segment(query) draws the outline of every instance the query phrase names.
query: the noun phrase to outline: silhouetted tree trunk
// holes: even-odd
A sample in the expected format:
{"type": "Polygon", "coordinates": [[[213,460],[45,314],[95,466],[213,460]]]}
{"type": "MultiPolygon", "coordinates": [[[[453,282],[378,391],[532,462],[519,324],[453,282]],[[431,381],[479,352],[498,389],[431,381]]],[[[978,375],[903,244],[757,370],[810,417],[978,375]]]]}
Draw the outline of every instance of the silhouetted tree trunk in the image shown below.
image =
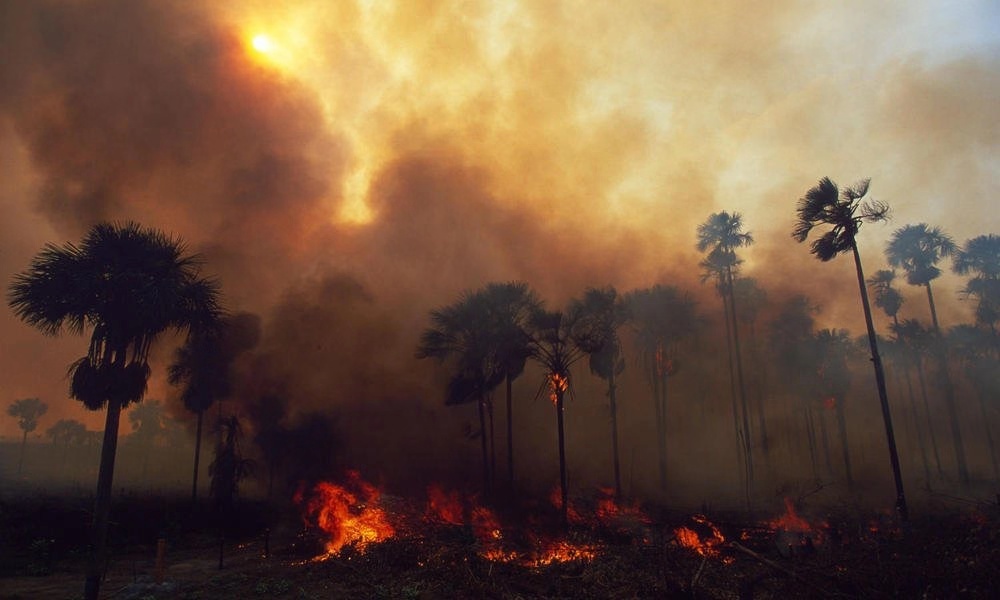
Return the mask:
{"type": "Polygon", "coordinates": [[[897,493],[896,508],[903,522],[908,520],[908,508],[906,503],[902,477],[886,388],[884,371],[877,344],[877,339],[874,327],[861,260],[856,242],[852,237],[851,246],[854,257],[871,355],[881,407],[894,481],[897,493]]]}
{"type": "MultiPolygon", "coordinates": [[[[912,421],[920,452],[921,461],[926,480],[925,489],[930,491],[931,487],[931,476],[925,441],[920,421],[917,403],[912,384],[912,376],[906,363],[904,362],[903,367],[903,377],[906,383],[912,421]]],[[[906,357],[902,357],[905,362],[906,357]]]]}
{"type": "Polygon", "coordinates": [[[814,479],[820,481],[817,456],[817,444],[815,426],[811,406],[806,402],[803,412],[807,437],[808,447],[814,479]]]}
{"type": "Polygon", "coordinates": [[[198,480],[200,460],[200,454],[202,438],[202,433],[204,410],[199,410],[197,413],[196,438],[195,443],[194,464],[192,490],[192,502],[196,504],[197,500],[198,480]]]}
{"type": "Polygon", "coordinates": [[[487,428],[485,410],[485,399],[481,398],[477,401],[480,426],[481,438],[481,444],[483,467],[484,493],[489,496],[492,492],[490,467],[487,437],[487,428]]]}
{"type": "Polygon", "coordinates": [[[944,473],[936,440],[936,436],[934,432],[933,421],[930,409],[929,400],[927,392],[926,379],[924,373],[922,361],[920,357],[915,355],[916,367],[918,378],[918,383],[920,388],[924,410],[924,414],[931,441],[933,454],[938,474],[941,475],[944,473]]]}
{"type": "Polygon", "coordinates": [[[615,495],[616,499],[620,500],[622,496],[620,470],[618,428],[617,421],[616,386],[614,368],[612,368],[609,374],[609,385],[608,389],[612,435],[613,461],[613,467],[615,487],[615,495]]]}
{"type": "Polygon", "coordinates": [[[748,504],[753,487],[754,471],[752,449],[752,433],[750,425],[749,411],[741,353],[741,348],[734,290],[734,279],[731,268],[727,267],[728,290],[730,297],[729,305],[732,322],[733,346],[741,405],[745,459],[747,472],[748,504]]]}
{"type": "Polygon", "coordinates": [[[560,508],[561,514],[561,521],[565,527],[568,523],[568,489],[564,429],[564,393],[560,388],[560,386],[556,386],[555,392],[556,396],[556,403],[559,455],[560,484],[561,504],[560,508]]]}
{"type": "Polygon", "coordinates": [[[729,302],[727,294],[723,291],[720,295],[722,296],[727,349],[731,400],[737,456],[737,464],[740,471],[740,482],[744,490],[748,508],[750,503],[749,497],[750,493],[748,473],[749,469],[745,454],[744,433],[741,429],[740,425],[738,395],[733,352],[731,328],[729,313],[729,302]]]}
{"type": "Polygon", "coordinates": [[[835,408],[838,424],[838,429],[841,442],[844,465],[846,478],[849,490],[853,491],[854,487],[854,482],[850,457],[848,439],[844,402],[844,397],[835,398],[835,408]]]}
{"type": "Polygon", "coordinates": [[[514,478],[513,434],[512,403],[512,380],[509,374],[505,377],[506,389],[507,449],[508,477],[508,487],[513,490],[514,478]]]}
{"type": "Polygon", "coordinates": [[[120,416],[122,408],[120,399],[109,399],[107,407],[106,419],[96,493],[92,537],[92,553],[88,565],[85,586],[85,600],[97,600],[106,561],[107,536],[111,502],[114,468],[118,438],[120,416]]]}
{"type": "Polygon", "coordinates": [[[28,433],[27,429],[23,431],[21,448],[20,449],[18,465],[18,477],[20,477],[22,473],[23,461],[25,450],[26,444],[26,440],[28,433]]]}

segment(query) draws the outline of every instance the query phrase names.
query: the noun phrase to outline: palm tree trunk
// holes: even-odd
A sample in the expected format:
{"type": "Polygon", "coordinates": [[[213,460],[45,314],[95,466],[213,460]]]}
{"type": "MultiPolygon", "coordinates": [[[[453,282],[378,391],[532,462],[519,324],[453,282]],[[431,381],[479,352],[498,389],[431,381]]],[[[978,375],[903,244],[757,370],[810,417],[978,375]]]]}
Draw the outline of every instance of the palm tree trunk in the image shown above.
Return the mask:
{"type": "Polygon", "coordinates": [[[609,377],[608,391],[612,434],[613,466],[615,489],[615,494],[616,500],[620,500],[622,496],[620,472],[619,447],[617,416],[616,391],[614,365],[612,367],[609,377]]]}
{"type": "Polygon", "coordinates": [[[947,351],[939,325],[930,282],[925,284],[935,333],[934,345],[939,364],[941,382],[944,389],[946,410],[947,409],[951,426],[956,463],[961,482],[967,484],[969,480],[969,476],[956,403],[954,395],[954,387],[950,377],[948,366],[947,351]]]}
{"type": "MultiPolygon", "coordinates": [[[[926,448],[926,444],[920,422],[918,409],[912,383],[912,378],[908,367],[904,362],[903,371],[903,376],[906,381],[910,410],[918,445],[920,451],[921,461],[926,480],[926,488],[929,492],[931,488],[931,477],[926,448]]],[[[903,361],[907,358],[903,357],[903,361]]]]}
{"type": "Polygon", "coordinates": [[[485,398],[480,398],[477,402],[480,427],[481,441],[482,461],[484,484],[484,494],[488,497],[491,493],[491,480],[487,436],[485,409],[485,398]]]}
{"type": "Polygon", "coordinates": [[[988,445],[992,465],[995,479],[1000,482],[1000,465],[998,463],[994,440],[992,434],[990,426],[990,421],[987,409],[985,393],[979,392],[978,397],[982,420],[988,445]]]}
{"type": "Polygon", "coordinates": [[[838,430],[841,441],[843,458],[848,489],[853,492],[854,484],[849,449],[846,419],[844,403],[844,397],[834,399],[836,403],[835,407],[838,423],[838,430]]]}
{"type": "Polygon", "coordinates": [[[658,428],[659,433],[657,442],[659,451],[659,472],[661,489],[666,490],[667,486],[667,409],[667,388],[668,376],[664,367],[662,372],[659,376],[661,380],[660,388],[659,409],[659,418],[660,420],[658,428]]]}
{"type": "Polygon", "coordinates": [[[824,459],[824,463],[826,467],[827,474],[831,476],[834,474],[832,463],[827,425],[826,409],[825,405],[822,410],[819,411],[819,424],[821,444],[824,459]]]}
{"type": "Polygon", "coordinates": [[[107,537],[112,493],[113,476],[118,439],[119,423],[122,406],[120,400],[110,399],[108,403],[95,502],[92,537],[92,553],[88,565],[85,586],[85,600],[97,600],[106,560],[107,537]]]}
{"type": "Polygon", "coordinates": [[[740,471],[740,481],[747,497],[747,502],[749,505],[749,483],[746,476],[746,464],[744,456],[743,434],[740,427],[738,396],[733,353],[731,328],[729,314],[729,301],[724,289],[720,289],[720,296],[722,297],[727,348],[730,388],[731,404],[734,426],[735,441],[737,454],[737,464],[740,471]]]}
{"type": "Polygon", "coordinates": [[[200,456],[204,410],[199,410],[197,413],[196,438],[194,458],[193,478],[192,489],[192,503],[197,503],[198,478],[199,472],[200,456]]]}
{"type": "Polygon", "coordinates": [[[663,468],[664,461],[663,450],[660,441],[663,437],[662,426],[663,421],[662,416],[661,385],[662,381],[659,375],[661,357],[658,352],[654,358],[653,367],[650,376],[652,380],[654,408],[655,430],[655,443],[657,448],[659,481],[661,489],[665,489],[666,486],[665,475],[663,468]]]}
{"type": "Polygon", "coordinates": [[[561,521],[564,526],[568,525],[568,500],[567,477],[564,430],[564,392],[557,387],[556,392],[556,404],[560,477],[561,501],[560,512],[561,510],[561,521]]]}
{"type": "Polygon", "coordinates": [[[495,446],[494,408],[494,407],[491,395],[487,401],[487,406],[489,426],[489,442],[490,464],[490,469],[491,487],[495,486],[496,461],[495,446]]]}
{"type": "Polygon", "coordinates": [[[765,410],[767,378],[766,367],[761,357],[761,353],[756,334],[755,322],[751,321],[750,326],[751,345],[753,349],[754,360],[757,377],[757,413],[758,427],[760,431],[761,448],[766,460],[769,450],[769,442],[766,424],[766,410],[765,410]]]}
{"type": "Polygon", "coordinates": [[[803,412],[809,452],[814,479],[820,481],[817,457],[816,435],[811,406],[806,402],[803,412]]]}
{"type": "Polygon", "coordinates": [[[931,440],[932,450],[938,474],[943,475],[943,470],[933,425],[933,421],[930,409],[927,391],[926,379],[924,373],[922,359],[918,355],[914,355],[918,377],[918,382],[921,392],[922,401],[924,409],[924,415],[931,440]]]}
{"type": "Polygon", "coordinates": [[[22,475],[23,460],[26,444],[26,438],[28,434],[27,429],[23,430],[22,442],[19,455],[18,468],[18,479],[22,475]]]}
{"type": "Polygon", "coordinates": [[[730,298],[729,308],[731,313],[733,342],[738,385],[741,405],[743,432],[743,440],[747,473],[748,506],[753,484],[754,473],[752,449],[752,434],[750,426],[749,410],[741,354],[741,348],[734,290],[734,280],[731,268],[727,267],[728,291],[730,298]]]}
{"type": "Polygon", "coordinates": [[[878,350],[877,341],[861,260],[856,241],[852,239],[851,244],[854,257],[863,309],[864,313],[872,360],[882,412],[894,481],[897,493],[896,508],[903,522],[908,520],[908,510],[906,502],[898,454],[895,439],[887,393],[883,367],[878,350]]]}
{"type": "Polygon", "coordinates": [[[514,477],[513,431],[512,408],[512,380],[508,372],[506,379],[506,409],[507,441],[508,484],[509,488],[513,489],[514,477]]]}

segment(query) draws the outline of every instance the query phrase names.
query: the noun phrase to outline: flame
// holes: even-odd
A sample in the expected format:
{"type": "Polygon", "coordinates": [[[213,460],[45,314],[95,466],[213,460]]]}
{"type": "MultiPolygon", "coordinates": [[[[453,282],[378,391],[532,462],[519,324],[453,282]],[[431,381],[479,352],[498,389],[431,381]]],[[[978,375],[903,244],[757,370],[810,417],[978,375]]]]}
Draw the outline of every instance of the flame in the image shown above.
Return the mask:
{"type": "Polygon", "coordinates": [[[796,513],[792,498],[785,498],[785,514],[766,522],[766,526],[778,533],[784,534],[782,546],[787,545],[791,547],[800,546],[807,547],[823,542],[823,529],[828,527],[828,523],[822,521],[814,525],[796,513]],[[788,534],[792,534],[789,540],[788,534]]]}
{"type": "MultiPolygon", "coordinates": [[[[357,472],[348,473],[348,481],[342,486],[328,482],[320,482],[314,487],[310,496],[305,502],[304,515],[329,536],[326,546],[326,556],[339,554],[345,546],[350,545],[363,552],[369,544],[383,541],[395,535],[395,530],[386,513],[378,504],[381,494],[379,489],[361,479],[357,472]]],[[[304,494],[298,493],[295,499],[300,502],[304,499],[304,494]]]]}
{"type": "Polygon", "coordinates": [[[548,381],[549,379],[550,397],[553,404],[557,404],[559,396],[568,389],[568,378],[564,375],[554,372],[549,374],[548,381]]]}
{"type": "MultiPolygon", "coordinates": [[[[578,524],[584,522],[584,519],[574,505],[572,501],[568,500],[566,513],[568,522],[578,524]]],[[[551,504],[555,509],[560,510],[562,509],[562,499],[561,488],[557,485],[552,488],[549,495],[549,499],[551,504]]]]}
{"type": "Polygon", "coordinates": [[[427,505],[425,513],[425,520],[454,525],[464,525],[464,509],[463,502],[458,492],[453,491],[447,492],[437,485],[430,485],[427,490],[427,505]]]}
{"type": "Polygon", "coordinates": [[[831,396],[823,399],[823,407],[829,410],[832,410],[836,408],[837,402],[835,397],[831,396]]]}
{"type": "Polygon", "coordinates": [[[642,510],[637,502],[629,505],[623,505],[616,501],[614,495],[614,489],[602,487],[598,490],[603,496],[598,499],[595,511],[595,515],[599,521],[606,523],[610,521],[616,521],[624,519],[631,519],[648,525],[652,521],[647,514],[642,510]]]}
{"type": "MultiPolygon", "coordinates": [[[[716,558],[721,556],[720,548],[726,541],[719,528],[701,514],[691,516],[692,521],[702,526],[701,529],[707,531],[707,535],[703,536],[693,529],[688,527],[680,527],[675,530],[675,535],[677,542],[680,546],[694,550],[698,555],[708,558],[716,558]]],[[[722,559],[725,564],[731,564],[734,560],[728,556],[722,559]]]]}

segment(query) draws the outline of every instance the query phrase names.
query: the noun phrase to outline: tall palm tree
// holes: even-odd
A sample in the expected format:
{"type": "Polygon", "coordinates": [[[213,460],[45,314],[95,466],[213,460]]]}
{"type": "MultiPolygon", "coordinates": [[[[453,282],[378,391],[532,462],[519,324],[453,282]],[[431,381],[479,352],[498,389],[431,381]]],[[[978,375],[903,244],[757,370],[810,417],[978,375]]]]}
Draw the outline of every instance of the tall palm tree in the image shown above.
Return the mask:
{"type": "Polygon", "coordinates": [[[879,353],[860,255],[857,244],[856,236],[862,223],[883,221],[888,218],[889,208],[887,204],[877,201],[863,201],[868,192],[870,180],[865,180],[841,190],[828,177],[824,177],[799,200],[797,206],[797,221],[791,236],[799,242],[804,242],[815,227],[828,224],[832,228],[811,243],[811,253],[824,263],[843,253],[851,252],[854,257],[862,306],[864,312],[871,355],[882,412],[894,481],[897,493],[896,508],[903,520],[908,520],[908,512],[888,400],[883,367],[879,353]]]}
{"type": "Polygon", "coordinates": [[[925,421],[930,440],[936,468],[939,475],[944,474],[939,451],[927,390],[927,380],[924,367],[924,357],[930,352],[932,333],[916,319],[905,319],[891,326],[891,330],[894,336],[908,356],[908,364],[913,365],[916,372],[924,410],[925,421]]]}
{"type": "Polygon", "coordinates": [[[35,430],[38,425],[38,419],[47,412],[48,405],[37,398],[25,398],[14,401],[8,408],[7,414],[18,419],[18,426],[23,432],[18,464],[18,477],[22,472],[24,452],[28,434],[35,430]]]}
{"type": "Polygon", "coordinates": [[[95,504],[93,553],[86,574],[85,599],[97,600],[106,550],[111,494],[121,409],[143,398],[149,373],[148,358],[151,346],[162,331],[204,327],[220,317],[217,283],[200,275],[200,258],[186,254],[182,243],[161,232],[131,222],[123,224],[97,224],[84,237],[81,244],[47,245],[33,260],[28,270],[15,276],[9,290],[9,304],[19,318],[50,336],[66,331],[77,334],[92,330],[87,354],[71,366],[70,395],[92,410],[107,409],[95,504]]]}
{"type": "Polygon", "coordinates": [[[639,359],[653,393],[660,486],[665,489],[667,485],[667,393],[669,377],[676,373],[679,344],[696,331],[700,323],[695,302],[690,295],[676,287],[656,285],[652,287],[632,291],[625,297],[635,330],[635,341],[639,359]]]}
{"type": "Polygon", "coordinates": [[[735,380],[731,381],[734,392],[739,395],[742,427],[737,433],[742,449],[745,473],[745,481],[748,505],[753,482],[752,433],[750,427],[749,410],[743,369],[734,285],[735,278],[742,261],[736,253],[737,249],[750,246],[754,240],[749,231],[745,233],[741,214],[724,211],[710,215],[697,229],[697,250],[708,253],[701,264],[705,274],[702,279],[714,278],[718,292],[722,298],[727,334],[727,346],[729,350],[731,380],[735,368],[735,380]]]}
{"type": "Polygon", "coordinates": [[[538,309],[531,314],[529,321],[532,349],[531,358],[540,364],[545,371],[545,380],[542,389],[547,389],[556,411],[560,480],[561,516],[564,526],[568,521],[568,496],[564,422],[564,406],[565,394],[571,390],[571,366],[583,356],[584,352],[574,335],[575,324],[580,315],[576,310],[568,313],[538,309]]]}
{"type": "Polygon", "coordinates": [[[184,344],[175,351],[174,359],[168,368],[168,382],[172,385],[181,387],[181,399],[186,409],[196,414],[196,432],[192,487],[192,502],[197,501],[198,482],[204,415],[214,402],[221,401],[229,395],[231,390],[230,372],[231,364],[239,354],[256,345],[260,334],[260,318],[247,312],[225,317],[217,326],[205,331],[192,331],[184,344]]]}
{"type": "Polygon", "coordinates": [[[926,290],[933,325],[935,354],[938,360],[938,369],[952,431],[952,438],[957,468],[962,482],[968,483],[969,477],[953,385],[949,374],[947,353],[937,315],[931,284],[941,273],[937,265],[943,258],[954,254],[957,249],[952,239],[939,228],[920,223],[916,225],[907,225],[895,231],[886,248],[886,254],[890,265],[905,269],[908,284],[923,286],[926,290]]]}
{"type": "Polygon", "coordinates": [[[529,316],[541,307],[541,302],[533,290],[525,282],[508,282],[504,283],[489,283],[480,291],[484,297],[489,315],[490,336],[494,345],[500,371],[505,384],[508,487],[513,487],[514,477],[512,384],[523,372],[527,359],[531,353],[530,340],[526,329],[529,316]]]}
{"type": "Polygon", "coordinates": [[[898,324],[898,314],[904,302],[904,298],[897,288],[893,286],[896,276],[895,270],[882,269],[875,272],[876,273],[867,279],[867,283],[872,288],[875,306],[882,309],[885,314],[891,318],[894,324],[898,324]]]}
{"type": "Polygon", "coordinates": [[[755,373],[756,389],[756,400],[755,404],[761,449],[766,459],[769,451],[769,442],[767,430],[766,401],[767,372],[756,330],[757,317],[767,304],[767,293],[754,278],[745,277],[737,279],[734,283],[733,292],[737,302],[739,321],[747,326],[750,336],[750,341],[753,363],[752,369],[755,373]]]}
{"type": "Polygon", "coordinates": [[[505,374],[501,367],[497,354],[491,327],[489,306],[482,292],[467,292],[455,303],[433,310],[430,314],[432,325],[422,333],[416,354],[416,358],[435,358],[442,362],[448,361],[452,362],[452,373],[446,393],[445,405],[456,405],[475,402],[478,409],[483,467],[484,490],[488,495],[492,490],[492,477],[486,416],[489,393],[503,381],[505,374]]]}
{"type": "Polygon", "coordinates": [[[997,323],[1000,319],[1000,236],[993,234],[979,236],[968,240],[952,257],[952,270],[959,275],[975,274],[967,283],[964,293],[977,299],[976,322],[989,328],[993,335],[993,352],[1000,358],[1000,347],[997,336],[997,323]]]}
{"type": "Polygon", "coordinates": [[[814,343],[817,353],[817,378],[818,390],[824,399],[830,401],[836,414],[846,479],[849,489],[853,489],[854,482],[849,449],[845,403],[847,399],[851,380],[850,371],[847,364],[848,358],[854,349],[853,342],[846,330],[837,330],[823,329],[814,336],[814,343]]]}
{"type": "Polygon", "coordinates": [[[987,329],[970,325],[958,325],[950,329],[948,333],[950,345],[962,362],[966,377],[976,391],[979,401],[980,415],[990,454],[994,477],[1000,482],[1000,463],[998,459],[992,431],[992,419],[987,404],[995,398],[1000,386],[1000,358],[991,352],[995,341],[993,333],[987,329]]]}
{"type": "Polygon", "coordinates": [[[951,238],[938,227],[930,227],[924,223],[914,225],[907,225],[895,231],[886,248],[886,256],[891,266],[900,267],[905,271],[908,284],[925,287],[928,299],[934,331],[940,335],[940,328],[930,282],[940,276],[941,272],[937,265],[943,258],[953,255],[957,249],[951,238]]]}
{"type": "Polygon", "coordinates": [[[589,355],[589,365],[591,372],[607,382],[611,421],[613,472],[616,498],[622,498],[620,470],[617,412],[616,379],[624,370],[625,364],[618,330],[629,320],[629,308],[624,299],[614,287],[610,286],[602,289],[590,288],[586,290],[582,299],[575,302],[571,311],[579,314],[574,335],[578,346],[589,355]]]}

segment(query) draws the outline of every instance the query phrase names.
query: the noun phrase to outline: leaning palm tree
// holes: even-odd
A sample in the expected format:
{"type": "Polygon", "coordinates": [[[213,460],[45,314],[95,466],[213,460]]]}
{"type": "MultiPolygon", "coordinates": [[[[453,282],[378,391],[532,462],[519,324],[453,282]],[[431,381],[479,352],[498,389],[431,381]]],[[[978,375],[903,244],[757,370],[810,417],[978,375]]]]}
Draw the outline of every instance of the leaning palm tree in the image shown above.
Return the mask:
{"type": "Polygon", "coordinates": [[[856,236],[862,223],[884,221],[888,219],[889,206],[881,201],[862,201],[868,192],[870,180],[865,180],[842,190],[828,178],[824,177],[799,200],[797,206],[797,222],[791,236],[799,242],[804,242],[815,227],[822,225],[831,225],[831,229],[812,242],[810,252],[823,262],[829,261],[841,254],[851,252],[854,257],[862,306],[865,318],[871,355],[882,412],[894,481],[897,493],[896,508],[903,520],[909,519],[886,388],[884,371],[879,352],[856,236]]]}
{"type": "Polygon", "coordinates": [[[695,302],[690,295],[673,286],[654,285],[653,287],[635,290],[626,295],[626,300],[635,332],[634,340],[640,362],[653,394],[657,446],[659,462],[659,479],[661,488],[665,489],[667,485],[667,449],[666,445],[668,417],[668,381],[677,371],[677,356],[680,344],[697,331],[700,321],[695,302]]]}
{"type": "Polygon", "coordinates": [[[577,309],[567,313],[538,309],[531,314],[529,321],[532,349],[531,358],[541,365],[545,372],[545,378],[542,389],[547,389],[556,411],[560,479],[561,515],[564,526],[568,521],[568,497],[564,423],[564,402],[566,392],[571,390],[571,366],[585,354],[574,335],[576,320],[580,317],[577,309]]]}
{"type": "Polygon", "coordinates": [[[616,499],[622,497],[620,470],[618,427],[617,418],[617,394],[616,378],[624,371],[625,363],[618,331],[629,319],[629,307],[613,286],[601,289],[590,288],[586,290],[582,299],[575,302],[571,311],[579,314],[574,335],[578,346],[589,355],[589,365],[591,372],[607,382],[611,423],[613,470],[616,499]]]}
{"type": "Polygon", "coordinates": [[[47,412],[48,405],[37,398],[25,398],[14,401],[8,408],[7,414],[18,419],[18,426],[23,432],[18,464],[18,477],[22,472],[24,453],[28,434],[35,430],[38,424],[38,419],[47,412]]]}
{"type": "Polygon", "coordinates": [[[731,387],[733,391],[734,406],[737,393],[739,398],[742,427],[738,428],[737,436],[741,443],[745,474],[745,486],[748,504],[753,483],[753,459],[749,411],[743,367],[734,286],[735,278],[742,261],[736,253],[736,249],[750,246],[754,241],[751,233],[743,231],[742,214],[723,211],[713,214],[697,228],[697,250],[708,253],[701,264],[704,271],[703,280],[715,279],[717,292],[722,297],[729,355],[731,387]]]}
{"type": "Polygon", "coordinates": [[[85,598],[91,600],[98,597],[106,550],[112,484],[121,409],[143,398],[150,370],[147,362],[152,344],[166,329],[185,330],[191,327],[206,327],[220,317],[217,283],[200,275],[200,258],[186,254],[182,243],[156,230],[145,228],[135,223],[115,224],[102,223],[91,228],[80,245],[47,245],[34,259],[28,270],[15,276],[9,291],[9,304],[19,318],[49,335],[92,331],[87,354],[71,366],[70,395],[92,410],[107,409],[95,503],[93,551],[86,575],[85,598]]]}
{"type": "Polygon", "coordinates": [[[962,482],[968,483],[969,477],[953,385],[949,374],[947,353],[937,315],[931,284],[942,272],[937,265],[943,258],[954,254],[957,249],[953,241],[939,228],[922,224],[908,225],[895,231],[886,248],[886,255],[891,266],[902,267],[907,276],[907,282],[912,285],[923,286],[927,294],[934,335],[934,348],[938,364],[938,370],[952,431],[952,439],[957,468],[962,482]]]}

